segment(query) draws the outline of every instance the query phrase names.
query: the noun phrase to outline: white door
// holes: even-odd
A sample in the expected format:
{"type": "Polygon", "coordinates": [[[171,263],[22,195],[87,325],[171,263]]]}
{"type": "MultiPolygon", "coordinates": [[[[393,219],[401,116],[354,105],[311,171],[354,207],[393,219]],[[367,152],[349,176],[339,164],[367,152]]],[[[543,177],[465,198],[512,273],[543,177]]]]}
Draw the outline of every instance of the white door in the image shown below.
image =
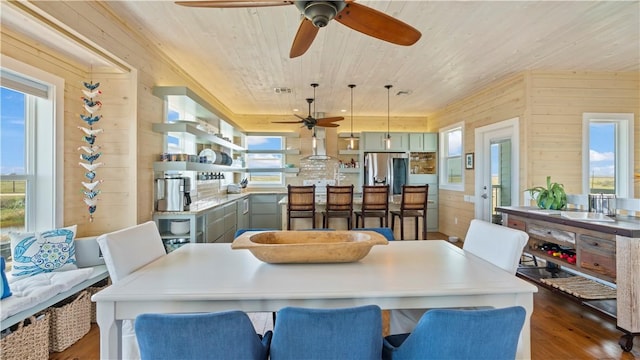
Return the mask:
{"type": "Polygon", "coordinates": [[[515,118],[475,129],[475,163],[475,218],[487,221],[499,223],[501,218],[495,211],[495,206],[517,206],[519,202],[519,118],[515,118]]]}

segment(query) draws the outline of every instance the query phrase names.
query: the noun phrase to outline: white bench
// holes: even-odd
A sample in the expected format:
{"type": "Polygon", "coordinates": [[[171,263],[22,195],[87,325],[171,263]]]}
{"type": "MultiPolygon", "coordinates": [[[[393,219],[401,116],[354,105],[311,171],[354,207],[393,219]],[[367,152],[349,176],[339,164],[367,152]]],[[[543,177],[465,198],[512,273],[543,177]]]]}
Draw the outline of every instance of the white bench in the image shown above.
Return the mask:
{"type": "MultiPolygon", "coordinates": [[[[75,241],[77,266],[81,269],[92,268],[93,270],[88,278],[74,285],[68,289],[53,295],[42,301],[23,310],[9,316],[1,322],[0,330],[4,330],[28,318],[85,289],[92,286],[105,279],[109,276],[108,272],[101,255],[97,242],[95,241],[96,237],[88,237],[86,238],[77,238],[75,241]]],[[[13,286],[23,280],[18,280],[12,283],[13,286]]],[[[10,298],[1,300],[3,302],[10,298]]]]}

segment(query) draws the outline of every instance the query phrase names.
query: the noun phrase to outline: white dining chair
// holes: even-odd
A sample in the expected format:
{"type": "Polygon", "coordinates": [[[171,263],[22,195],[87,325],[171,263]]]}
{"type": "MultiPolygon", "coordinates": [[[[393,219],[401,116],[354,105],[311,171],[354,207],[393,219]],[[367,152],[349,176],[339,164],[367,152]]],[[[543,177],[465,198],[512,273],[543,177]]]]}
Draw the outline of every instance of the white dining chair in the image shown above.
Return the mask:
{"type": "MultiPolygon", "coordinates": [[[[166,251],[156,224],[152,220],[144,223],[102,235],[97,238],[104,260],[112,282],[117,283],[130,274],[147,264],[165,255],[166,251]]],[[[134,329],[133,320],[124,320],[122,329],[123,359],[131,360],[140,359],[139,351],[134,329]]]]}
{"type": "MultiPolygon", "coordinates": [[[[479,257],[501,268],[515,276],[523,250],[528,241],[529,236],[526,232],[504,226],[499,225],[477,219],[472,219],[464,241],[462,249],[467,252],[479,257]]],[[[424,309],[399,309],[390,311],[390,334],[399,334],[411,332],[426,310],[424,309]]]]}

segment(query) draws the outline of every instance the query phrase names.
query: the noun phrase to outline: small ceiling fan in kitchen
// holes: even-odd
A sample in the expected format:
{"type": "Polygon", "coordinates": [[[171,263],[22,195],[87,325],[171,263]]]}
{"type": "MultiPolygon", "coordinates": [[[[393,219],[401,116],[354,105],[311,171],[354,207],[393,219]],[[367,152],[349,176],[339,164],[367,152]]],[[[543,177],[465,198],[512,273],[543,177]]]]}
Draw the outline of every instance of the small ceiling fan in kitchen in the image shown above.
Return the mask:
{"type": "Polygon", "coordinates": [[[309,48],[313,42],[320,28],[324,27],[333,19],[354,30],[381,40],[399,45],[408,46],[412,45],[420,39],[421,33],[411,26],[386,14],[364,5],[356,4],[355,0],[337,1],[306,1],[262,0],[212,0],[208,1],[177,1],[176,4],[189,7],[226,8],[262,7],[289,5],[294,4],[304,17],[299,26],[290,51],[290,59],[303,55],[309,48]]]}
{"type": "Polygon", "coordinates": [[[337,117],[321,118],[317,119],[312,116],[311,111],[311,106],[315,99],[315,88],[319,86],[317,83],[312,83],[311,85],[314,89],[314,98],[307,98],[306,100],[308,104],[308,115],[306,118],[301,116],[297,114],[293,114],[302,120],[296,121],[273,121],[272,123],[290,124],[293,123],[301,123],[310,130],[317,126],[320,127],[337,127],[340,125],[335,123],[336,121],[340,121],[345,119],[342,117],[337,117]]]}

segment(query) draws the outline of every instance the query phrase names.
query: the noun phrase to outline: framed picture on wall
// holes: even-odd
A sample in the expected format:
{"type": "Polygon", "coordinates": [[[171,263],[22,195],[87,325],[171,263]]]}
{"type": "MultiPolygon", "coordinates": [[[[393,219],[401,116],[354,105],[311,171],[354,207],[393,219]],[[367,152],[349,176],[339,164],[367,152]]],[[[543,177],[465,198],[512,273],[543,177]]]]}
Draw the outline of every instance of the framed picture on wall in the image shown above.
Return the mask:
{"type": "Polygon", "coordinates": [[[465,156],[465,169],[473,169],[474,167],[474,153],[466,153],[465,156]]]}

